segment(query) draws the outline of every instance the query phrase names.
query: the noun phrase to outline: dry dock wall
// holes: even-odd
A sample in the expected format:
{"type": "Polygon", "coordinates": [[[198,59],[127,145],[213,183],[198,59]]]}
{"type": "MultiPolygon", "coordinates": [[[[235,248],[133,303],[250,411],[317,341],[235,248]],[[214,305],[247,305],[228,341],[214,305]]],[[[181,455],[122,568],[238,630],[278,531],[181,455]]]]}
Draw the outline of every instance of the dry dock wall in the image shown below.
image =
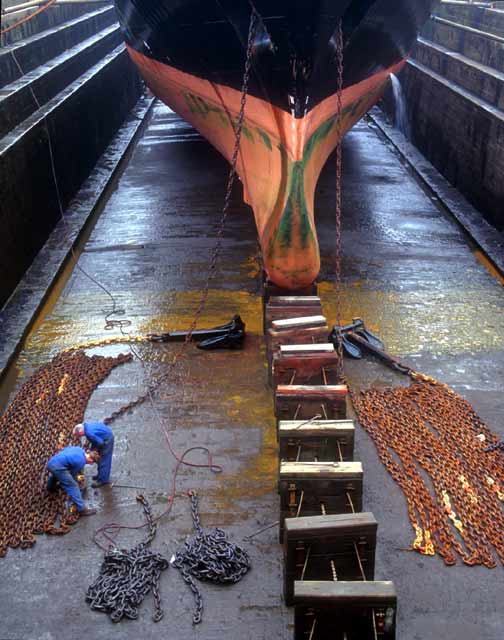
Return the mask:
{"type": "Polygon", "coordinates": [[[0,74],[0,220],[2,227],[0,238],[0,308],[5,303],[44,244],[60,217],[59,195],[63,209],[69,205],[137,101],[144,88],[122,42],[112,5],[92,3],[83,14],[81,5],[72,20],[61,23],[23,40],[18,40],[0,49],[0,71],[10,71],[0,74]],[[15,60],[28,70],[28,74],[19,74],[15,60]],[[51,165],[53,161],[58,184],[54,180],[51,165]]]}
{"type": "MultiPolygon", "coordinates": [[[[409,61],[400,76],[411,126],[411,140],[439,171],[499,230],[504,230],[504,11],[443,1],[437,7],[422,33],[409,61]]],[[[393,118],[394,108],[393,97],[390,92],[383,101],[383,107],[389,116],[393,118]]]]}

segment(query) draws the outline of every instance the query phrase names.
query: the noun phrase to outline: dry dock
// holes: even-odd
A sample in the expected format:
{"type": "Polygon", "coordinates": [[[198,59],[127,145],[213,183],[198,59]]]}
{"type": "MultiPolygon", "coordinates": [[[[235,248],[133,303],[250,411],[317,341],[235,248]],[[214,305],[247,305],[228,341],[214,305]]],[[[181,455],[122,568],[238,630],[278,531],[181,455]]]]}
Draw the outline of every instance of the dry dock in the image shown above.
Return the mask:
{"type": "MultiPolygon", "coordinates": [[[[493,430],[504,436],[502,382],[504,378],[504,299],[501,281],[478,250],[430,192],[426,191],[370,121],[363,121],[347,135],[344,145],[344,321],[361,315],[391,350],[424,372],[444,381],[469,400],[493,430]]],[[[217,152],[159,102],[118,179],[109,190],[100,213],[78,251],[80,266],[112,292],[131,323],[125,330],[133,335],[187,327],[199,300],[217,231],[227,169],[217,152]]],[[[179,491],[199,490],[203,525],[224,527],[235,541],[278,519],[276,436],[262,334],[259,260],[253,219],[237,188],[225,233],[222,253],[201,326],[213,326],[240,312],[249,334],[243,352],[202,352],[190,347],[183,384],[166,383],[158,402],[177,451],[199,443],[209,447],[225,470],[220,476],[186,469],[180,476],[179,491]]],[[[191,623],[192,597],[173,567],[163,574],[160,587],[166,615],[158,625],[152,624],[150,598],[142,606],[140,620],[113,626],[106,616],[90,611],[84,601],[85,590],[97,574],[102,553],[90,539],[95,528],[109,521],[140,522],[141,512],[135,501],[136,489],[114,487],[89,494],[100,513],[77,523],[69,536],[43,537],[28,551],[10,550],[0,564],[0,639],[42,640],[132,638],[291,639],[293,615],[282,603],[281,549],[276,529],[268,530],[248,546],[254,567],[241,583],[230,588],[202,585],[205,605],[203,625],[194,629],[191,623]]],[[[380,463],[371,440],[358,428],[355,454],[365,467],[364,506],[379,520],[376,578],[394,580],[399,595],[398,636],[399,640],[499,640],[502,636],[503,568],[444,567],[441,560],[402,551],[413,539],[402,494],[380,463]]],[[[65,347],[117,334],[104,329],[104,309],[110,308],[110,299],[79,270],[66,267],[2,386],[2,403],[39,366],[65,347]]],[[[157,513],[164,507],[173,465],[159,427],[148,404],[117,421],[113,479],[117,484],[143,486],[157,513]]],[[[327,316],[335,322],[333,289],[334,167],[330,162],[320,180],[317,196],[317,222],[324,264],[319,286],[327,316]]],[[[100,420],[144,389],[145,372],[138,360],[117,368],[91,398],[86,417],[100,420]]],[[[170,516],[160,523],[154,547],[168,557],[191,531],[188,500],[180,496],[170,516]]],[[[349,384],[359,386],[403,381],[370,359],[345,363],[349,384]]],[[[174,350],[172,345],[141,346],[147,372],[162,367],[174,350]]],[[[141,538],[134,531],[121,537],[126,546],[141,538]]],[[[109,347],[97,353],[123,353],[128,347],[109,347]]]]}

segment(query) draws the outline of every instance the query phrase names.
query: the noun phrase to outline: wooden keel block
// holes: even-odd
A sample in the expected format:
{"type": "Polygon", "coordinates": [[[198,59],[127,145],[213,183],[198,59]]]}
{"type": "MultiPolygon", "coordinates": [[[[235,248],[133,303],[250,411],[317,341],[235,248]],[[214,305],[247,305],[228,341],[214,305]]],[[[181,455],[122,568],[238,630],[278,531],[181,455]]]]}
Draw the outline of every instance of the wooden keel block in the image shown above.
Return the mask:
{"type": "Polygon", "coordinates": [[[321,461],[339,461],[341,456],[345,462],[353,460],[355,429],[353,421],[349,420],[317,420],[308,422],[304,420],[283,420],[278,423],[279,454],[282,461],[294,461],[299,457],[299,461],[307,461],[317,459],[321,461]]]}
{"type": "Polygon", "coordinates": [[[346,418],[346,407],[347,389],[346,385],[294,385],[280,384],[276,387],[275,396],[275,414],[278,420],[309,420],[313,418],[329,420],[346,418]]]}
{"type": "Polygon", "coordinates": [[[326,323],[325,325],[314,327],[300,328],[277,331],[269,328],[266,334],[266,343],[269,363],[274,352],[278,350],[281,345],[291,345],[308,343],[313,344],[328,343],[329,328],[326,323]]]}
{"type": "Polygon", "coordinates": [[[273,307],[269,305],[266,305],[264,315],[264,329],[265,333],[269,328],[273,328],[272,323],[275,321],[289,319],[306,317],[323,316],[322,306],[283,306],[273,307]]]}
{"type": "Polygon", "coordinates": [[[374,573],[377,523],[372,513],[352,513],[322,516],[290,518],[285,520],[284,544],[284,598],[287,605],[291,606],[294,602],[294,581],[299,580],[333,580],[333,569],[339,580],[362,580],[361,565],[367,580],[374,580],[374,573]]]}
{"type": "Polygon", "coordinates": [[[319,640],[343,640],[345,632],[348,639],[375,640],[376,636],[374,630],[376,624],[377,637],[381,640],[395,640],[397,597],[394,584],[389,581],[350,582],[310,581],[295,581],[294,586],[295,624],[294,640],[305,640],[309,637],[312,629],[316,627],[316,633],[313,637],[319,640]]]}
{"type": "Polygon", "coordinates": [[[294,290],[288,290],[280,287],[267,280],[263,283],[263,299],[266,304],[273,297],[317,297],[317,284],[315,283],[303,288],[294,290]]]}
{"type": "Polygon", "coordinates": [[[273,387],[282,384],[289,384],[294,381],[298,384],[334,384],[338,382],[338,371],[339,357],[332,343],[323,343],[319,344],[281,345],[278,352],[273,355],[272,362],[272,375],[273,387]]]}
{"type": "Polygon", "coordinates": [[[320,297],[316,296],[271,296],[268,302],[269,306],[281,306],[314,306],[321,307],[321,301],[320,297]]]}
{"type": "Polygon", "coordinates": [[[276,331],[286,331],[295,329],[312,328],[318,328],[327,326],[327,320],[325,316],[321,314],[315,314],[313,315],[294,317],[290,317],[273,320],[271,322],[271,328],[276,331]]]}
{"type": "Polygon", "coordinates": [[[284,540],[285,519],[300,516],[304,517],[321,515],[324,509],[327,514],[332,514],[357,512],[362,510],[363,471],[361,462],[280,462],[278,490],[280,497],[280,543],[284,540]]]}

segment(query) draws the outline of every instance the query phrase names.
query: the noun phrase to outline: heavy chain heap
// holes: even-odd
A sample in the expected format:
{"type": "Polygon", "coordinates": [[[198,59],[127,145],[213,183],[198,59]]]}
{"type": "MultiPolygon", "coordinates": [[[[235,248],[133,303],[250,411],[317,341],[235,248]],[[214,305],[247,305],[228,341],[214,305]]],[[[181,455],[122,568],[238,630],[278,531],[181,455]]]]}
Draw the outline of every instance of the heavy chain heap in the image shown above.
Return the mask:
{"type": "Polygon", "coordinates": [[[427,555],[439,554],[447,565],[455,564],[458,556],[468,565],[484,565],[490,569],[496,566],[496,555],[504,565],[504,517],[502,506],[504,499],[504,456],[502,450],[484,451],[497,444],[498,439],[475,413],[470,404],[446,385],[426,376],[412,372],[413,384],[409,387],[373,389],[352,397],[359,421],[372,438],[378,450],[379,457],[403,492],[407,502],[409,517],[416,534],[412,549],[427,555]]]}
{"type": "Polygon", "coordinates": [[[225,532],[218,527],[206,533],[202,528],[198,512],[198,499],[196,493],[190,493],[192,515],[196,536],[185,542],[182,548],[177,551],[172,563],[180,571],[183,578],[193,593],[195,600],[195,610],[193,616],[193,624],[201,623],[202,617],[203,605],[201,593],[193,578],[221,584],[238,583],[250,568],[250,560],[248,554],[241,547],[228,541],[225,532]]]}
{"type": "Polygon", "coordinates": [[[46,466],[48,461],[59,449],[72,443],[72,428],[83,420],[84,412],[92,392],[116,366],[131,359],[131,355],[120,355],[116,358],[95,356],[89,357],[81,351],[59,354],[49,363],[41,367],[25,382],[0,420],[0,558],[6,554],[8,547],[28,548],[35,543],[35,534],[44,532],[50,534],[65,534],[77,517],[65,511],[65,497],[63,493],[49,494],[46,490],[47,473],[46,466]]]}
{"type": "Polygon", "coordinates": [[[144,541],[129,550],[121,549],[113,549],[105,554],[97,580],[90,586],[87,592],[86,599],[92,609],[108,613],[112,622],[118,622],[124,617],[131,619],[137,619],[139,606],[152,589],[155,605],[155,611],[153,615],[153,622],[159,622],[163,617],[159,588],[159,583],[161,572],[169,567],[168,560],[161,555],[153,553],[149,547],[156,534],[156,527],[148,501],[142,495],[138,495],[137,500],[142,504],[148,527],[148,532],[144,541]]]}

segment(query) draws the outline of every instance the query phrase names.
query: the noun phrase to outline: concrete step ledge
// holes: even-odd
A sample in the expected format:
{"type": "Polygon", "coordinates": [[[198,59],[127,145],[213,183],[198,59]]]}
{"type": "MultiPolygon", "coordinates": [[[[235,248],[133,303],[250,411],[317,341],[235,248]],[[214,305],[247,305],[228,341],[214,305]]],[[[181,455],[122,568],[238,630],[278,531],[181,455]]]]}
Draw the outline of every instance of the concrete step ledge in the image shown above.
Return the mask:
{"type": "Polygon", "coordinates": [[[494,34],[502,37],[504,33],[504,11],[481,5],[471,5],[466,3],[456,2],[448,2],[444,1],[439,3],[434,12],[436,16],[447,19],[465,26],[473,27],[481,31],[494,34]]]}
{"type": "Polygon", "coordinates": [[[47,137],[46,122],[51,134],[51,144],[61,201],[64,209],[92,170],[95,164],[137,100],[141,90],[140,79],[126,51],[123,43],[0,140],[0,218],[3,228],[0,244],[0,272],[2,276],[0,287],[0,306],[4,303],[41,247],[60,216],[57,195],[51,169],[51,155],[47,137]]]}
{"type": "Polygon", "coordinates": [[[474,62],[462,54],[454,52],[442,46],[419,37],[412,56],[415,61],[427,67],[438,74],[493,106],[504,111],[504,74],[490,67],[474,62]]]}
{"type": "Polygon", "coordinates": [[[422,36],[429,41],[442,46],[452,51],[460,53],[469,59],[504,73],[504,37],[482,32],[474,28],[457,24],[432,16],[422,31],[422,36]]]}
{"type": "Polygon", "coordinates": [[[63,24],[57,25],[14,44],[3,46],[0,50],[0,88],[16,80],[22,75],[12,55],[14,55],[24,73],[29,72],[59,55],[105,28],[113,24],[117,19],[113,5],[108,5],[91,11],[87,10],[85,14],[72,19],[63,24]]]}
{"type": "Polygon", "coordinates": [[[32,94],[32,90],[39,104],[43,105],[75,80],[87,69],[94,65],[122,42],[122,37],[118,23],[115,23],[61,54],[47,63],[43,64],[6,86],[0,89],[0,138],[6,134],[37,110],[37,105],[32,94]]]}
{"type": "MultiPolygon", "coordinates": [[[[99,2],[95,0],[87,0],[80,2],[55,4],[48,9],[31,18],[30,20],[15,28],[0,37],[0,42],[2,47],[15,43],[20,42],[35,35],[63,24],[91,11],[96,9],[101,6],[111,5],[111,0],[103,0],[99,2]]],[[[16,12],[16,14],[10,13],[2,16],[2,27],[7,27],[26,16],[21,12],[16,12]]]]}

